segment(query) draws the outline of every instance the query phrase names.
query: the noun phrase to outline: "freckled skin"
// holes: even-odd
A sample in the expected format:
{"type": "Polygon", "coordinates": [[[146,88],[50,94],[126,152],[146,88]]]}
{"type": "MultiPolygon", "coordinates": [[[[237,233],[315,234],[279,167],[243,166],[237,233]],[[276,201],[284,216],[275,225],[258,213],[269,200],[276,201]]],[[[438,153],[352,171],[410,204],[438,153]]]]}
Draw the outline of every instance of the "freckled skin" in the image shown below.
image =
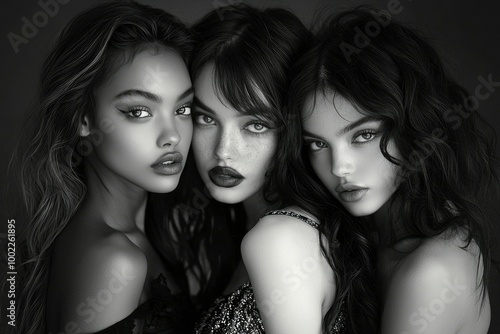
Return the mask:
{"type": "MultiPolygon", "coordinates": [[[[313,110],[313,113],[304,113],[303,129],[315,137],[304,136],[310,151],[310,160],[314,170],[322,182],[328,189],[347,209],[353,216],[366,216],[374,213],[382,207],[392,195],[397,187],[398,182],[397,178],[398,168],[384,157],[380,149],[380,134],[378,130],[381,125],[381,121],[371,121],[345,133],[339,133],[342,129],[365,116],[355,109],[351,103],[338,94],[334,98],[332,93],[327,96],[319,93],[316,97],[316,104],[313,106],[313,96],[309,97],[303,110],[313,110]],[[336,189],[339,184],[353,184],[368,189],[364,197],[358,201],[350,202],[343,201],[336,189]],[[363,133],[364,130],[372,131],[376,134],[363,133]]],[[[393,156],[397,157],[399,153],[391,141],[388,147],[388,152],[393,156]]]]}
{"type": "Polygon", "coordinates": [[[212,110],[214,114],[205,111],[197,106],[193,116],[194,124],[193,141],[192,146],[194,155],[199,172],[211,195],[218,201],[225,203],[239,203],[249,198],[260,190],[264,181],[265,175],[276,149],[277,141],[276,131],[255,123],[257,118],[253,116],[243,114],[233,108],[224,100],[220,101],[213,88],[213,64],[209,63],[203,67],[194,82],[196,98],[212,110]],[[207,173],[216,166],[231,167],[245,177],[244,181],[235,187],[229,188],[220,187],[213,183],[207,173]]]}

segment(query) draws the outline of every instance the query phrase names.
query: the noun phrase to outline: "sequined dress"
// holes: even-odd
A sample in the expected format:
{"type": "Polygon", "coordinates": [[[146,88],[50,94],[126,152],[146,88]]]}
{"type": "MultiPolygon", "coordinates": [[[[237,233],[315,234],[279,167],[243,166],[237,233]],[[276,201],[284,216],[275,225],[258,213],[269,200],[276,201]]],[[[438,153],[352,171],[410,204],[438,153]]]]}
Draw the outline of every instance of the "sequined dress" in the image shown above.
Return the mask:
{"type": "MultiPolygon", "coordinates": [[[[200,321],[195,328],[196,334],[265,334],[264,328],[257,307],[252,287],[249,281],[228,295],[218,298],[210,309],[204,313],[200,321]]],[[[330,334],[343,334],[347,333],[347,321],[345,308],[343,304],[341,310],[333,325],[330,334]]],[[[312,226],[318,229],[318,223],[306,217],[291,211],[283,211],[277,210],[266,213],[266,215],[287,215],[299,219],[312,226]]]]}
{"type": "Polygon", "coordinates": [[[168,287],[166,278],[161,273],[151,284],[151,293],[152,297],[143,303],[133,312],[129,316],[110,327],[96,333],[97,334],[130,334],[135,333],[140,328],[139,333],[174,334],[188,334],[193,333],[194,314],[194,310],[188,297],[172,294],[168,287]]]}

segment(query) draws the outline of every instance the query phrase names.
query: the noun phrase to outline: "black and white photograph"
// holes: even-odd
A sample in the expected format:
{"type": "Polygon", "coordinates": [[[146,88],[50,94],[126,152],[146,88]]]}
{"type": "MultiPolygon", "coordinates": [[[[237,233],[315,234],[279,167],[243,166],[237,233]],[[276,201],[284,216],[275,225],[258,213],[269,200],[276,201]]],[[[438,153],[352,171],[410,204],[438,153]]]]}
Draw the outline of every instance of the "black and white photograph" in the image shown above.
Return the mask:
{"type": "Polygon", "coordinates": [[[1,178],[0,271],[0,333],[31,334],[500,334],[500,19],[500,4],[487,0],[56,0],[3,1],[0,24],[2,36],[0,101],[5,119],[0,123],[1,178]]]}

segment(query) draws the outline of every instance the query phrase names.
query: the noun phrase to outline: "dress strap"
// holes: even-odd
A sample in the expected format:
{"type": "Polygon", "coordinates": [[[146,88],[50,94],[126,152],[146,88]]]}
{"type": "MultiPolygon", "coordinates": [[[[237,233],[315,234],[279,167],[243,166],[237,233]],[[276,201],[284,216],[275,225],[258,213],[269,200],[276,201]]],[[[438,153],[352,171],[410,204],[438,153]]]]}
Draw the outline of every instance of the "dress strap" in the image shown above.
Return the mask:
{"type": "Polygon", "coordinates": [[[297,213],[290,211],[278,210],[274,210],[266,213],[265,216],[270,215],[284,215],[292,217],[301,220],[306,223],[316,228],[320,227],[319,226],[319,223],[311,219],[297,213]]]}

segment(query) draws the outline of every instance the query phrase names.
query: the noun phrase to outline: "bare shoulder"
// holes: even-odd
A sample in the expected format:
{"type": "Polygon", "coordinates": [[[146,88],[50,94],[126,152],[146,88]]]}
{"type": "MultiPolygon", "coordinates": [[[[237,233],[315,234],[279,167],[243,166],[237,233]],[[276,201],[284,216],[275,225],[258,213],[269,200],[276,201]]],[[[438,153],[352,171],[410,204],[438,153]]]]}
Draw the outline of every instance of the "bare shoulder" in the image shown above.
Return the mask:
{"type": "Polygon", "coordinates": [[[101,230],[94,233],[88,233],[78,230],[70,231],[57,241],[54,247],[50,274],[48,294],[48,303],[51,303],[55,314],[47,314],[51,326],[56,326],[58,331],[67,331],[67,327],[79,329],[83,332],[94,332],[106,328],[129,315],[139,305],[147,272],[147,261],[143,252],[122,233],[114,230],[101,230]]]}
{"type": "Polygon", "coordinates": [[[297,243],[301,245],[305,245],[312,251],[319,249],[319,232],[316,228],[299,219],[290,216],[282,215],[269,215],[261,218],[257,224],[245,235],[242,245],[242,253],[248,253],[263,247],[270,251],[277,249],[283,250],[289,247],[297,248],[297,243]]]}
{"type": "Polygon", "coordinates": [[[333,271],[321,251],[318,229],[297,218],[281,215],[264,216],[245,237],[242,243],[242,257],[251,281],[257,304],[266,332],[273,333],[320,333],[323,316],[328,310],[334,300],[336,289],[333,271]]]}
{"type": "MultiPolygon", "coordinates": [[[[147,262],[144,253],[123,233],[112,229],[104,225],[104,223],[97,228],[90,227],[76,228],[70,226],[61,233],[56,240],[53,247],[52,258],[52,264],[74,269],[74,271],[90,269],[84,277],[89,276],[93,277],[92,273],[96,270],[103,270],[111,264],[129,263],[134,265],[138,270],[142,270],[147,267],[147,262]]],[[[85,222],[78,222],[85,227],[85,222]]]]}
{"type": "Polygon", "coordinates": [[[482,272],[482,261],[479,248],[474,241],[467,242],[463,233],[451,235],[444,233],[441,235],[423,240],[416,249],[407,256],[401,263],[394,276],[400,279],[411,279],[417,277],[421,279],[436,280],[447,278],[460,280],[472,290],[478,285],[482,272]]]}
{"type": "Polygon", "coordinates": [[[483,326],[489,322],[489,304],[487,298],[483,299],[481,282],[482,272],[482,264],[479,249],[473,241],[468,246],[463,234],[459,233],[452,236],[444,234],[422,241],[417,248],[399,262],[392,274],[386,294],[385,303],[382,320],[383,333],[394,333],[398,332],[417,333],[423,332],[430,333],[461,333],[465,326],[472,324],[483,326]]]}

